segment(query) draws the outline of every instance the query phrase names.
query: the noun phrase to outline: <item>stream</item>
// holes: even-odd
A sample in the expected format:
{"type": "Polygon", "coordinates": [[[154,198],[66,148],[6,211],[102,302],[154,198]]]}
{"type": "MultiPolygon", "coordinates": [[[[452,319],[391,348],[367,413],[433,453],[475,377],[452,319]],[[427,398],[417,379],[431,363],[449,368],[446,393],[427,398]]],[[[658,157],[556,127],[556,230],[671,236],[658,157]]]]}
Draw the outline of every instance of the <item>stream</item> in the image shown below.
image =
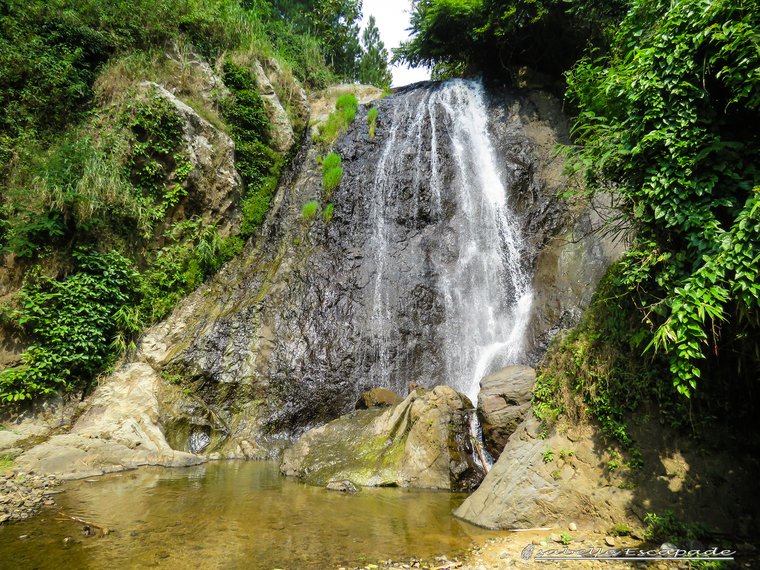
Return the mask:
{"type": "Polygon", "coordinates": [[[259,570],[354,567],[389,559],[396,561],[413,557],[433,562],[435,556],[459,557],[475,542],[507,532],[487,531],[454,518],[450,513],[463,501],[467,494],[430,490],[394,488],[365,488],[353,496],[304,485],[279,474],[276,462],[222,461],[181,469],[150,467],[66,484],[66,493],[56,496],[57,506],[23,522],[0,526],[0,570],[54,569],[157,568],[173,569],[210,568],[259,570]],[[84,535],[83,525],[60,516],[57,511],[110,529],[108,536],[84,535]]]}

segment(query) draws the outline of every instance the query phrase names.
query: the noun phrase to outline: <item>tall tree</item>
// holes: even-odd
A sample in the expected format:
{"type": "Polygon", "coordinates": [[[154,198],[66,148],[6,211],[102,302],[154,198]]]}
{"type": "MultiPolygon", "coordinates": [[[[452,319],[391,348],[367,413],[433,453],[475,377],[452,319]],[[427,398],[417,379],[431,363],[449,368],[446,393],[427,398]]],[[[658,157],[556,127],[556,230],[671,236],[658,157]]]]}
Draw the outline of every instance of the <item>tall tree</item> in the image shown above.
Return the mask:
{"type": "Polygon", "coordinates": [[[390,87],[392,78],[391,72],[388,68],[388,60],[389,56],[384,44],[380,39],[379,33],[374,16],[370,16],[368,24],[363,33],[362,40],[364,52],[359,63],[359,73],[358,78],[360,83],[373,85],[380,88],[385,88],[390,87]]]}
{"type": "Polygon", "coordinates": [[[360,29],[358,23],[362,16],[362,0],[315,0],[313,9],[309,15],[312,25],[312,34],[321,39],[325,46],[326,63],[331,66],[337,75],[347,81],[353,82],[358,79],[359,60],[362,52],[359,40],[359,33],[360,29]]]}

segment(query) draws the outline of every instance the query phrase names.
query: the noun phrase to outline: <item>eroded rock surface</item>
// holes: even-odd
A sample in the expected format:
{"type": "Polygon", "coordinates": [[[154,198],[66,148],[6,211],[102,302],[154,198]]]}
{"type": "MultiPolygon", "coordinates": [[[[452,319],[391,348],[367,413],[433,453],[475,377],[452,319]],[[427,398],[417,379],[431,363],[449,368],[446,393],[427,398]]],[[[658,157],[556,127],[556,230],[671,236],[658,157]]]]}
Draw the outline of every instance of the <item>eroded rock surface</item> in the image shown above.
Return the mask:
{"type": "Polygon", "coordinates": [[[640,422],[631,424],[631,432],[643,461],[642,467],[634,469],[627,464],[633,457],[594,425],[568,426],[545,433],[532,411],[509,440],[500,457],[478,489],[455,511],[455,515],[482,527],[503,529],[532,528],[566,525],[572,521],[597,524],[606,529],[623,521],[633,528],[644,529],[646,514],[672,511],[678,520],[703,523],[708,531],[748,536],[760,514],[760,498],[756,495],[756,475],[747,470],[748,463],[723,452],[704,454],[695,441],[675,435],[647,413],[640,422]],[[740,502],[728,497],[744,497],[740,502]]]}
{"type": "Polygon", "coordinates": [[[374,410],[357,411],[306,433],[284,454],[280,469],[286,475],[298,477],[310,484],[324,485],[332,481],[347,479],[364,486],[384,486],[421,487],[458,490],[470,490],[478,485],[484,474],[481,468],[473,461],[469,433],[469,414],[472,406],[466,397],[445,386],[440,386],[431,391],[412,393],[400,404],[384,411],[374,410]]]}
{"type": "Polygon", "coordinates": [[[167,442],[158,424],[159,414],[159,403],[156,394],[162,387],[162,381],[153,369],[145,363],[135,363],[126,366],[111,376],[105,384],[97,388],[90,402],[90,406],[67,433],[55,435],[16,458],[17,468],[41,474],[55,474],[61,479],[75,479],[134,468],[143,465],[159,465],[175,467],[192,465],[204,462],[204,458],[172,449],[167,442]]]}
{"type": "Polygon", "coordinates": [[[526,366],[512,366],[500,370],[483,378],[480,382],[477,412],[483,431],[485,446],[489,452],[494,458],[498,458],[509,438],[530,411],[533,387],[535,383],[536,373],[534,369],[526,366]]]}

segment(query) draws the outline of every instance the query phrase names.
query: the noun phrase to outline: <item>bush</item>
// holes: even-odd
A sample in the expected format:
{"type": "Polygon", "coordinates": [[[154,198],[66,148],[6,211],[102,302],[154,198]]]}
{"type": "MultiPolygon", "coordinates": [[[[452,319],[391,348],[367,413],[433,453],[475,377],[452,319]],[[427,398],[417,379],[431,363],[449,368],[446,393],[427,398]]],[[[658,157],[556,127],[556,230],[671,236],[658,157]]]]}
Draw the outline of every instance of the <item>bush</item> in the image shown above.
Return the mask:
{"type": "Polygon", "coordinates": [[[42,275],[28,280],[21,291],[22,310],[18,316],[18,323],[36,339],[36,343],[28,349],[24,356],[24,365],[19,368],[6,370],[0,373],[0,400],[7,402],[23,400],[58,390],[69,391],[87,386],[90,381],[110,360],[109,346],[114,335],[121,329],[128,334],[134,334],[139,330],[135,323],[123,319],[124,308],[137,300],[138,274],[131,268],[128,260],[116,252],[103,253],[79,251],[73,253],[79,267],[77,272],[60,282],[42,275]]]}
{"type": "Polygon", "coordinates": [[[328,199],[340,183],[343,175],[343,170],[341,166],[337,166],[328,171],[323,174],[323,184],[325,189],[326,197],[328,199]]]}
{"type": "Polygon", "coordinates": [[[340,155],[335,153],[331,153],[322,161],[322,169],[324,173],[341,164],[342,161],[340,155]]]}
{"type": "Polygon", "coordinates": [[[333,144],[337,140],[338,136],[347,129],[348,125],[354,121],[358,106],[358,101],[355,95],[347,93],[342,95],[336,100],[335,109],[329,116],[325,123],[319,127],[319,135],[315,138],[315,142],[326,148],[333,144]]]}
{"type": "Polygon", "coordinates": [[[328,199],[334,190],[339,184],[343,175],[343,170],[341,166],[341,159],[339,155],[335,153],[330,153],[324,160],[322,164],[323,172],[323,184],[325,191],[326,198],[328,199]]]}

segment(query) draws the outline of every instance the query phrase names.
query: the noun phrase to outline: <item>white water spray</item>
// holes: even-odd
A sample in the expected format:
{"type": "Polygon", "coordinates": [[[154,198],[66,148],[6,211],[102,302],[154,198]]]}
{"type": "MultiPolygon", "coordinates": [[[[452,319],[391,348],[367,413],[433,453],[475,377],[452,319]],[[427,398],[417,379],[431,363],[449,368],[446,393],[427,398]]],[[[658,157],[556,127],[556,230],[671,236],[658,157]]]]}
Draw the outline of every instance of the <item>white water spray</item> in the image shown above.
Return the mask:
{"type": "Polygon", "coordinates": [[[453,80],[429,91],[421,99],[406,98],[397,106],[385,147],[376,169],[375,198],[369,211],[374,225],[368,248],[376,263],[372,293],[371,326],[377,349],[376,356],[381,372],[380,385],[392,386],[393,359],[402,336],[392,318],[392,307],[404,293],[394,289],[388,272],[399,270],[388,263],[387,256],[393,245],[399,210],[394,173],[413,169],[415,212],[420,198],[418,190],[424,182],[430,185],[430,204],[436,235],[444,244],[431,261],[436,291],[442,300],[444,317],[437,329],[446,377],[431,379],[437,384],[446,384],[464,393],[476,404],[480,380],[484,375],[518,361],[531,307],[532,293],[522,258],[524,247],[515,219],[508,206],[508,188],[488,133],[484,90],[480,82],[453,80]],[[439,154],[446,147],[451,149],[450,161],[443,160],[439,154]],[[429,160],[421,159],[430,152],[429,160]]]}

